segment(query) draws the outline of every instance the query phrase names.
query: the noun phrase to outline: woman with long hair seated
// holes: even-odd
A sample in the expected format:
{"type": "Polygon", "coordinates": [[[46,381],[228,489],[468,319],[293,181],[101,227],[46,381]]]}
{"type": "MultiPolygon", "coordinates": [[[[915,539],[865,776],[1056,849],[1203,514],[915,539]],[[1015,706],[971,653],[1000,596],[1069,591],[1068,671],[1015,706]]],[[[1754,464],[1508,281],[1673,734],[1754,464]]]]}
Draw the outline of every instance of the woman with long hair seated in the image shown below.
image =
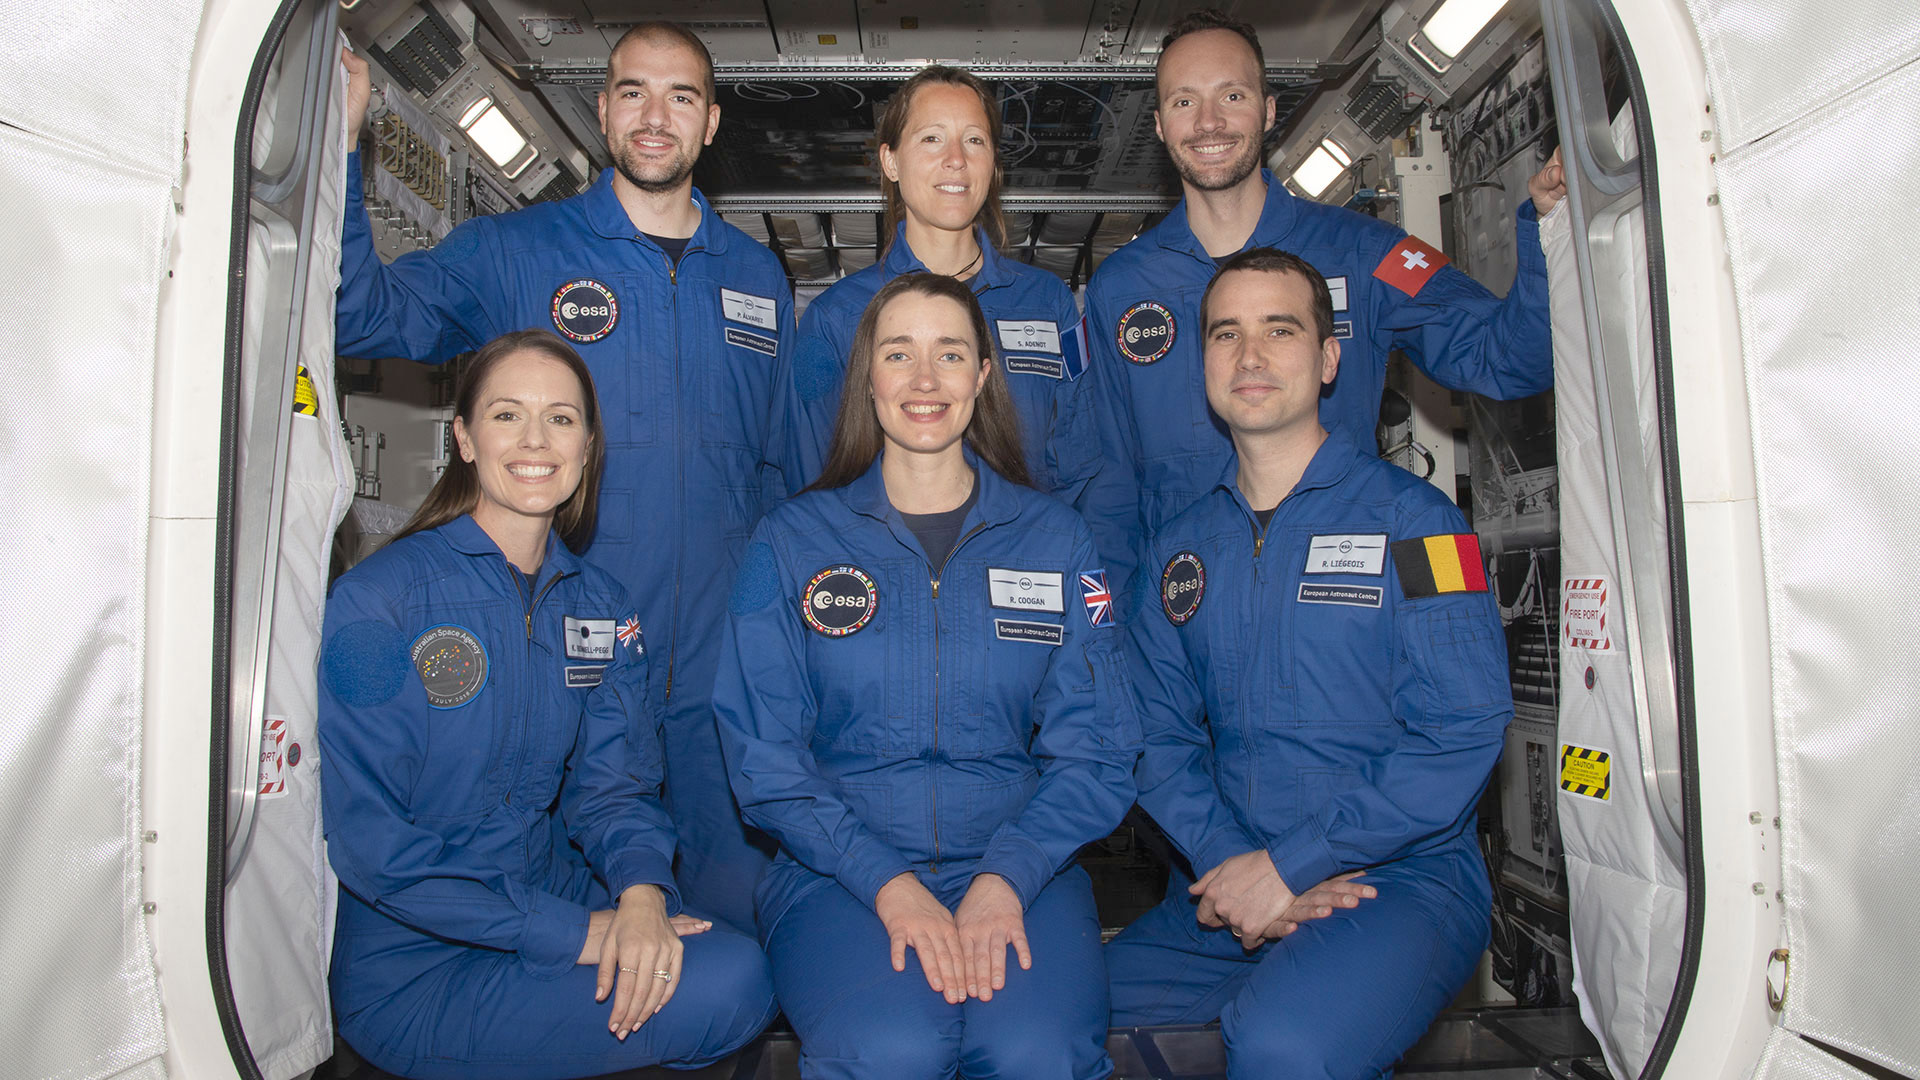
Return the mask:
{"type": "Polygon", "coordinates": [[[589,371],[572,348],[547,331],[521,331],[494,340],[475,354],[456,393],[456,456],[402,534],[336,582],[326,611],[319,683],[325,829],[329,859],[341,883],[331,982],[338,1029],[353,1049],[382,1069],[414,1078],[569,1078],[659,1063],[689,1067],[724,1057],[758,1033],[775,1012],[764,955],[753,941],[682,914],[671,870],[675,833],[659,801],[661,758],[657,718],[646,704],[649,661],[634,601],[615,580],[577,555],[591,539],[605,446],[589,371]]]}
{"type": "Polygon", "coordinates": [[[767,516],[751,540],[734,588],[715,698],[721,737],[745,819],[777,837],[782,849],[756,895],[757,915],[782,1005],[800,1040],[804,1077],[1024,1077],[1087,1080],[1111,1073],[1104,1047],[1109,1011],[1090,879],[1072,861],[1079,846],[1108,834],[1131,803],[1138,733],[1116,649],[1112,604],[1087,526],[1069,507],[1028,487],[1016,422],[984,316],[964,282],[917,272],[881,287],[859,322],[829,461],[817,483],[767,516]]]}

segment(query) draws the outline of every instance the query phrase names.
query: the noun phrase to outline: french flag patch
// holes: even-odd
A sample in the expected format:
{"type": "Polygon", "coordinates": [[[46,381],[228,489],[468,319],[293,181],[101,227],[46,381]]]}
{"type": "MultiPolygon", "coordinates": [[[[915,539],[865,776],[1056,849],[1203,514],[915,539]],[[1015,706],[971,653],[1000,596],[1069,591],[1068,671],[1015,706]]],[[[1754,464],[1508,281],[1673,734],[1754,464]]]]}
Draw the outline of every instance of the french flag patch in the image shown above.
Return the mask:
{"type": "Polygon", "coordinates": [[[1109,626],[1114,624],[1113,604],[1104,569],[1080,571],[1079,578],[1090,626],[1097,628],[1109,626]]]}

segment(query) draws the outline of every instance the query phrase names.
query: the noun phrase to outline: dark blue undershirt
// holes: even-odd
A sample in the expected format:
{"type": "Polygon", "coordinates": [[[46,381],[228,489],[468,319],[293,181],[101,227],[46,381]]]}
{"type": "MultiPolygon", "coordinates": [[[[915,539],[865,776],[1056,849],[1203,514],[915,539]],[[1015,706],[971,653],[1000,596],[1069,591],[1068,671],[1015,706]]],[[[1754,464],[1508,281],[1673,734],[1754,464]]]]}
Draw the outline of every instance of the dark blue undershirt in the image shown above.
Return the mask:
{"type": "Polygon", "coordinates": [[[676,267],[680,261],[691,238],[666,237],[644,232],[644,235],[661,247],[676,267]]]}
{"type": "Polygon", "coordinates": [[[920,544],[931,568],[936,569],[943,565],[957,543],[967,515],[977,502],[979,486],[977,478],[963,504],[952,510],[929,514],[900,514],[904,524],[914,533],[920,544]]]}

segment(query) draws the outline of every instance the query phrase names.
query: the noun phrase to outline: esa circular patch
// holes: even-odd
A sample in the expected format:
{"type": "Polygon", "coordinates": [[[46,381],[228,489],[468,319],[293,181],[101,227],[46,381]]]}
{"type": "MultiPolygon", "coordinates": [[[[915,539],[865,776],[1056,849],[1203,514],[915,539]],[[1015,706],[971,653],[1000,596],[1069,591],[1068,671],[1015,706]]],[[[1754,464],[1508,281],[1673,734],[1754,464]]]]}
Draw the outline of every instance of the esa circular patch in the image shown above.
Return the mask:
{"type": "Polygon", "coordinates": [[[1141,365],[1151,364],[1159,360],[1170,350],[1175,338],[1175,319],[1167,308],[1155,302],[1144,301],[1129,307],[1120,320],[1117,331],[1117,342],[1122,353],[1128,360],[1141,365]]]}
{"type": "Polygon", "coordinates": [[[411,646],[412,661],[421,678],[431,706],[444,709],[462,706],[476,697],[486,682],[488,663],[484,649],[474,634],[459,626],[445,624],[428,629],[411,646]]]}
{"type": "Polygon", "coordinates": [[[802,595],[802,617],[813,630],[830,637],[842,637],[860,630],[870,622],[877,607],[877,590],[870,576],[860,568],[850,565],[836,565],[822,570],[811,579],[802,595]]]}
{"type": "Polygon", "coordinates": [[[1205,570],[1199,555],[1189,551],[1183,551],[1170,559],[1163,572],[1160,590],[1164,612],[1173,625],[1183,625],[1198,612],[1205,589],[1205,570]]]}
{"type": "Polygon", "coordinates": [[[595,279],[578,279],[560,286],[553,296],[551,308],[553,322],[560,333],[573,342],[590,343],[606,337],[616,326],[619,315],[618,303],[609,287],[595,279]]]}

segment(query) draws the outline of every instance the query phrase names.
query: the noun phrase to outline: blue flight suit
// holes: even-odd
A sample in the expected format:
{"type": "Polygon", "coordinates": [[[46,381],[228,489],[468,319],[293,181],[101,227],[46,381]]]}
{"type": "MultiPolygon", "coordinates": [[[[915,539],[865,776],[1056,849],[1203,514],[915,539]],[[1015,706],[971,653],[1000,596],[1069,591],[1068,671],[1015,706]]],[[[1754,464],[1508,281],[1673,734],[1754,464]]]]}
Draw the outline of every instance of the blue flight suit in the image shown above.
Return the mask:
{"type": "MultiPolygon", "coordinates": [[[[1088,360],[1084,323],[1073,295],[1055,274],[1008,258],[994,250],[983,230],[975,229],[983,260],[970,284],[985,315],[1021,425],[1032,485],[1071,504],[1093,523],[1120,522],[1132,513],[1136,497],[1131,474],[1101,452],[1098,407],[1092,380],[1083,377],[1088,360]]],[[[854,334],[866,307],[878,290],[896,277],[928,269],[910,249],[901,224],[883,260],[843,278],[811,302],[801,317],[794,366],[796,416],[792,424],[803,481],[811,482],[824,466],[837,416],[854,334]]],[[[1104,556],[1111,547],[1119,558],[1130,553],[1131,535],[1123,530],[1104,537],[1096,530],[1096,542],[1104,556]]]]}
{"type": "Polygon", "coordinates": [[[729,635],[715,691],[716,713],[744,815],[781,839],[781,849],[756,899],[781,1004],[802,1042],[802,1073],[809,1077],[936,1077],[940,1076],[1093,1078],[1108,1075],[1106,989],[1090,881],[1071,861],[1080,846],[1110,833],[1131,803],[1138,741],[1113,614],[1089,530],[1068,506],[1003,479],[974,460],[980,491],[951,557],[933,565],[887,498],[878,463],[845,489],[809,492],[774,509],[755,534],[730,601],[729,635]],[[989,1001],[949,1005],[916,970],[892,971],[887,934],[872,909],[881,886],[901,873],[913,873],[951,910],[978,874],[998,873],[1022,899],[1034,964],[1025,972],[1009,957],[1006,986],[989,1001]]]}
{"type": "Polygon", "coordinates": [[[1175,873],[1164,902],[1125,930],[1107,949],[1116,1026],[1221,1021],[1231,1077],[1372,1077],[1387,1071],[1470,976],[1488,939],[1491,891],[1475,835],[1476,801],[1501,750],[1512,708],[1502,627],[1462,515],[1437,490],[1334,433],[1328,437],[1263,533],[1236,484],[1237,462],[1231,459],[1211,490],[1157,533],[1151,555],[1161,589],[1143,583],[1129,629],[1145,747],[1138,771],[1141,802],[1199,875],[1234,855],[1264,849],[1296,895],[1341,872],[1363,869],[1380,894],[1248,953],[1227,929],[1199,925],[1185,870],[1175,873]],[[1454,560],[1443,574],[1424,561],[1436,547],[1454,560]]]}
{"type": "Polygon", "coordinates": [[[751,891],[771,852],[766,838],[750,841],[730,796],[711,717],[710,692],[720,634],[722,604],[748,536],[771,499],[799,486],[779,470],[790,451],[785,424],[793,320],[789,287],[776,257],[713,213],[696,190],[702,220],[676,268],[654,242],[637,231],[615,195],[608,169],[588,191],[571,199],[466,221],[434,248],[382,264],[375,253],[358,183],[349,183],[337,312],[338,352],[349,357],[402,356],[436,364],[509,331],[538,327],[557,331],[577,349],[594,375],[608,447],[594,540],[586,556],[641,597],[640,615],[664,669],[649,691],[665,719],[668,806],[682,841],[679,874],[695,905],[743,928],[751,927],[751,891]]]}
{"type": "Polygon", "coordinates": [[[649,660],[632,597],[610,575],[576,558],[551,532],[529,604],[526,581],[469,515],[443,526],[394,541],[337,581],[327,606],[320,666],[318,734],[327,760],[322,789],[328,856],[341,884],[330,982],[340,1034],[379,1068],[410,1077],[513,1078],[588,1076],[660,1062],[690,1067],[725,1056],[756,1035],[775,1013],[766,961],[753,940],[719,929],[686,938],[682,981],[668,1005],[622,1044],[608,1030],[612,1004],[594,1002],[597,967],[578,964],[592,910],[610,908],[624,888],[646,882],[662,889],[670,915],[681,908],[671,868],[675,832],[657,797],[661,768],[657,712],[646,700],[649,660]]]}
{"type": "MultiPolygon", "coordinates": [[[[1342,341],[1341,367],[1331,390],[1322,392],[1320,423],[1366,446],[1375,430],[1389,350],[1402,350],[1442,385],[1503,399],[1528,396],[1552,388],[1552,361],[1545,262],[1531,200],[1517,211],[1518,267],[1513,287],[1504,301],[1395,226],[1349,210],[1295,197],[1265,171],[1266,205],[1246,247],[1274,247],[1300,256],[1327,277],[1334,302],[1335,336],[1342,341]]],[[[1184,200],[1166,218],[1103,261],[1087,287],[1093,375],[1100,384],[1107,445],[1118,445],[1134,471],[1140,496],[1135,518],[1094,527],[1127,532],[1138,545],[1208,489],[1233,450],[1224,425],[1210,410],[1204,386],[1199,302],[1217,267],[1189,227],[1184,200]]]]}

